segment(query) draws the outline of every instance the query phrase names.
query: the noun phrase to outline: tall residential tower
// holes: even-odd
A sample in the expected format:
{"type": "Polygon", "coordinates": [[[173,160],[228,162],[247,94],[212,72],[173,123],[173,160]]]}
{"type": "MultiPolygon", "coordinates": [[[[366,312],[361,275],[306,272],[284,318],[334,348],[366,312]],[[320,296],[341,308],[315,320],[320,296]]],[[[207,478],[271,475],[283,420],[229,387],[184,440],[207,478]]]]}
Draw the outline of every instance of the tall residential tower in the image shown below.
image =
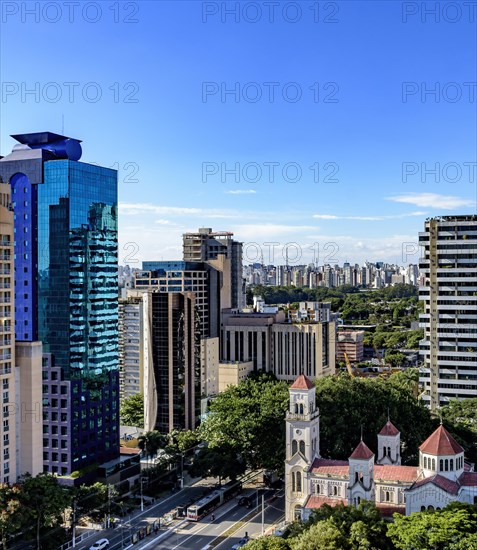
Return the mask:
{"type": "Polygon", "coordinates": [[[420,350],[424,363],[420,380],[428,394],[423,397],[433,410],[453,398],[463,399],[477,396],[477,215],[460,215],[439,217],[426,220],[425,231],[419,234],[419,242],[423,249],[420,267],[425,277],[425,283],[420,289],[420,297],[424,304],[424,312],[419,319],[424,330],[424,338],[421,342],[420,350]]]}

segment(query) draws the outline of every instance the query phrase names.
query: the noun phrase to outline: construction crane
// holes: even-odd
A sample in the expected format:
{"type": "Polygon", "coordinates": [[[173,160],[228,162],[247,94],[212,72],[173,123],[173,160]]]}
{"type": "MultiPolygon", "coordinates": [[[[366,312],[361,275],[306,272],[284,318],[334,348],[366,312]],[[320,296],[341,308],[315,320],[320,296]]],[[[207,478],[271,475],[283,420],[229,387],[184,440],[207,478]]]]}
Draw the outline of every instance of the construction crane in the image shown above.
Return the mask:
{"type": "Polygon", "coordinates": [[[352,367],[348,356],[346,352],[344,352],[344,357],[346,366],[348,373],[351,377],[354,377],[355,375],[352,369],[352,367]]]}

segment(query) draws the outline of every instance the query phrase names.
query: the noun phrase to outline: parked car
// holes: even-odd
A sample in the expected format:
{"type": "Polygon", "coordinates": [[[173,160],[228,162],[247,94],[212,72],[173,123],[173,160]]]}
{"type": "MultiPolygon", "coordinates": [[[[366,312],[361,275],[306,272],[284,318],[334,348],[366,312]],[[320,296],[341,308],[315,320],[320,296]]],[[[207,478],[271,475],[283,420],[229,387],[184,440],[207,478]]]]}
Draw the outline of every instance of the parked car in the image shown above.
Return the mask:
{"type": "Polygon", "coordinates": [[[89,550],[103,550],[107,548],[109,548],[109,540],[105,538],[104,538],[97,541],[91,546],[89,550]]]}

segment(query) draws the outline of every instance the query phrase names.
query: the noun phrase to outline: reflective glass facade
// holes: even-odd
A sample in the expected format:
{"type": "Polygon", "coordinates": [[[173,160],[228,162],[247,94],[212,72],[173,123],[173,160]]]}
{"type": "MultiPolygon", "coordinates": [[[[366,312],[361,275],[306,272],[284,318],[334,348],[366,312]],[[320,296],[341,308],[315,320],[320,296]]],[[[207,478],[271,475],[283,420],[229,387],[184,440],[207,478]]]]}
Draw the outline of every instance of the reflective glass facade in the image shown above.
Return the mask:
{"type": "MultiPolygon", "coordinates": [[[[69,449],[68,464],[60,465],[61,469],[78,470],[90,464],[103,462],[117,456],[119,443],[118,338],[117,208],[117,171],[68,160],[56,160],[44,162],[44,183],[38,186],[38,332],[46,353],[51,354],[54,368],[61,368],[62,379],[71,381],[70,409],[71,419],[69,427],[72,433],[66,433],[69,449]]],[[[55,398],[51,395],[46,397],[44,404],[47,411],[55,398]]]]}

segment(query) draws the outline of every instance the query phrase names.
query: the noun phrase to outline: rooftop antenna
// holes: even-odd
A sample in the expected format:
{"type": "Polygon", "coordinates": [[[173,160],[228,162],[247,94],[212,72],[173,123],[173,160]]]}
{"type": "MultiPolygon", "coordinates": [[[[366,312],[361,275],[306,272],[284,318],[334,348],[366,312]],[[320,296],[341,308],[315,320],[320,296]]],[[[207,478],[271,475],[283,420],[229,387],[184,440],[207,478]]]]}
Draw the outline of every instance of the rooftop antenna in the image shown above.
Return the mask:
{"type": "Polygon", "coordinates": [[[363,426],[361,423],[361,441],[363,441],[363,426]]]}

